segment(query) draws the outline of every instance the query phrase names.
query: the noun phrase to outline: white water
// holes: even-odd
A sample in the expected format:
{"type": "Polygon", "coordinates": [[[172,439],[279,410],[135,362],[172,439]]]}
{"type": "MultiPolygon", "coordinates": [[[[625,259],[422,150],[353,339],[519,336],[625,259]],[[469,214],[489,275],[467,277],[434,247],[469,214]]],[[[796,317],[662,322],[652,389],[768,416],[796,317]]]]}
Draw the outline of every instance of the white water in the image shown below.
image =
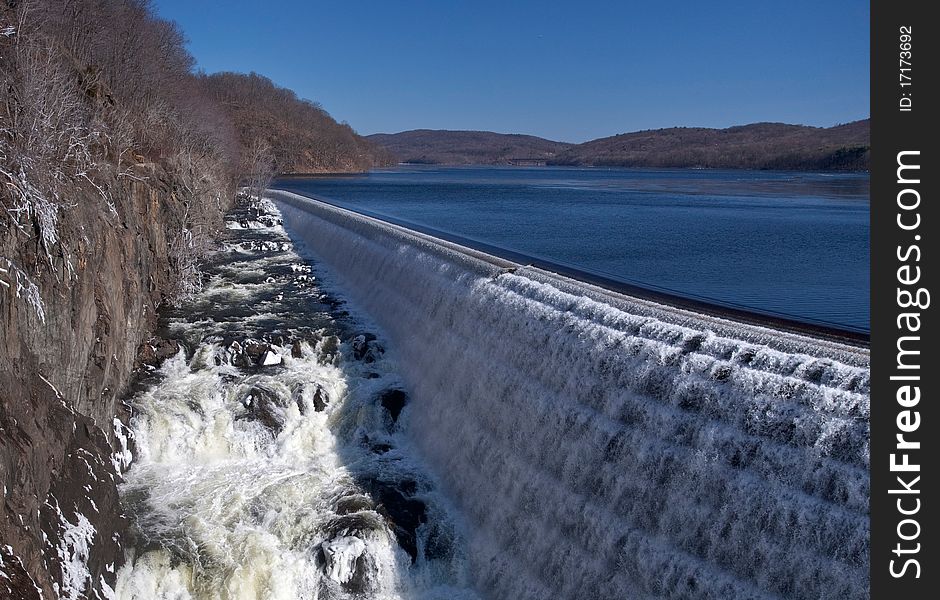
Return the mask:
{"type": "Polygon", "coordinates": [[[288,193],[273,192],[291,236],[328,267],[348,294],[379,323],[398,352],[400,369],[412,394],[410,434],[469,522],[471,572],[477,585],[493,598],[866,598],[868,593],[869,495],[868,457],[869,379],[867,352],[604,294],[527,268],[503,272],[501,261],[484,261],[397,228],[288,193]]]}
{"type": "MultiPolygon", "coordinates": [[[[367,363],[353,359],[350,344],[332,335],[359,324],[348,318],[341,324],[328,314],[311,310],[320,295],[308,268],[290,249],[282,228],[255,223],[230,228],[235,236],[263,236],[267,242],[245,247],[234,244],[224,251],[206,290],[171,319],[170,330],[195,348],[190,358],[182,351],[161,366],[155,382],[133,399],[135,414],[123,435],[135,442],[134,458],[121,487],[122,499],[139,536],[131,561],[117,574],[116,597],[125,600],[244,599],[387,598],[475,598],[468,587],[459,529],[421,464],[414,459],[406,436],[408,408],[395,428],[375,399],[381,391],[401,385],[392,350],[367,363]],[[413,481],[417,497],[427,505],[427,521],[418,530],[418,554],[415,561],[401,548],[382,506],[363,488],[377,478],[382,481],[413,481]],[[233,366],[237,350],[260,321],[268,328],[304,339],[296,348],[274,344],[251,369],[233,366]],[[282,429],[273,429],[252,415],[266,397],[275,398],[282,429]],[[383,455],[370,450],[365,439],[391,446],[383,455]],[[432,558],[424,550],[433,534],[439,552],[432,558]],[[327,398],[325,410],[316,410],[318,400],[327,398]]],[[[123,465],[130,456],[125,444],[116,462],[123,465]]]]}

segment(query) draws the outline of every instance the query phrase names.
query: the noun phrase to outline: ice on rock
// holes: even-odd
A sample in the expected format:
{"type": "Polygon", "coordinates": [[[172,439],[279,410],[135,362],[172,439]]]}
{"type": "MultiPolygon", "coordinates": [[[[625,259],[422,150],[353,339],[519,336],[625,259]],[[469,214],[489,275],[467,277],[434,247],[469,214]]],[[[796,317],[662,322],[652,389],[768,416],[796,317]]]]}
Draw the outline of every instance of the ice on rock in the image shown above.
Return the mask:
{"type": "Polygon", "coordinates": [[[277,352],[273,350],[269,350],[264,353],[262,360],[262,366],[267,366],[280,365],[283,361],[282,356],[277,352]]]}
{"type": "Polygon", "coordinates": [[[365,550],[365,543],[360,538],[352,536],[344,536],[325,542],[321,545],[326,563],[324,569],[329,578],[341,584],[349,582],[355,573],[356,563],[365,550]]]}

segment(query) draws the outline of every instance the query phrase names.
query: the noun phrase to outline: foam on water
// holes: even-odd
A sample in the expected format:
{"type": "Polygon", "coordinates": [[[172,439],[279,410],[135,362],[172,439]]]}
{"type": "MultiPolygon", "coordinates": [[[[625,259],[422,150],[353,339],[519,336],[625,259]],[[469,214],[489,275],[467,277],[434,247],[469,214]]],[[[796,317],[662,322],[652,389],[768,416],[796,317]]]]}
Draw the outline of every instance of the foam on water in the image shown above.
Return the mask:
{"type": "MultiPolygon", "coordinates": [[[[165,329],[184,341],[185,348],[162,365],[149,385],[133,398],[134,415],[122,436],[133,443],[133,460],[120,490],[137,537],[128,564],[119,571],[115,594],[120,599],[220,599],[409,598],[475,598],[468,586],[461,531],[446,500],[437,493],[435,481],[415,458],[407,436],[409,407],[395,424],[376,398],[401,385],[394,350],[374,351],[367,361],[355,359],[349,329],[363,326],[347,315],[333,316],[321,302],[322,292],[311,285],[310,270],[290,248],[282,228],[255,224],[230,228],[230,235],[268,240],[246,256],[244,246],[229,244],[214,261],[207,289],[189,304],[171,315],[165,329]],[[400,530],[373,490],[397,490],[404,485],[406,501],[425,510],[415,535],[417,548],[414,558],[403,549],[400,530]],[[243,348],[263,331],[267,352],[246,367],[243,348]]],[[[131,452],[125,444],[117,461],[124,466],[131,452]]]]}
{"type": "Polygon", "coordinates": [[[472,574],[478,586],[497,598],[866,598],[868,591],[869,529],[868,503],[869,375],[867,351],[718,319],[607,293],[539,271],[497,260],[286,192],[273,192],[290,235],[326,266],[352,299],[375,319],[399,354],[400,371],[413,396],[409,434],[468,520],[472,574]]]}

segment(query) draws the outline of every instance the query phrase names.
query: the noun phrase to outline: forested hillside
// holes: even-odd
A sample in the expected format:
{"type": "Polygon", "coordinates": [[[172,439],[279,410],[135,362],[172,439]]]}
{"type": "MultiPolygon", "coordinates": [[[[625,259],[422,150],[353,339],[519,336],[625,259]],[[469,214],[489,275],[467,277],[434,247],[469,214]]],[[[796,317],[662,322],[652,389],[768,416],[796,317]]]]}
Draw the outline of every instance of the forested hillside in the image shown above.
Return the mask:
{"type": "Polygon", "coordinates": [[[869,165],[870,127],[868,119],[830,128],[823,128],[775,123],[760,123],[721,129],[681,127],[627,133],[577,144],[568,144],[530,136],[474,131],[413,130],[394,134],[376,134],[367,136],[403,162],[447,165],[488,164],[648,167],[807,170],[867,170],[869,165]]]}
{"type": "Polygon", "coordinates": [[[870,157],[870,128],[869,119],[829,128],[822,128],[776,123],[760,123],[723,129],[693,128],[682,127],[629,133],[591,141],[569,148],[552,160],[550,164],[590,166],[662,167],[734,168],[794,170],[864,170],[868,168],[870,157]]]}
{"type": "Polygon", "coordinates": [[[345,171],[367,169],[376,160],[369,144],[314,105],[256,75],[196,75],[182,34],[173,23],[156,18],[147,0],[7,0],[0,7],[0,341],[0,598],[108,598],[123,557],[127,534],[117,492],[121,423],[128,409],[121,403],[142,348],[146,352],[159,308],[191,294],[203,284],[197,265],[208,249],[240,181],[263,182],[274,171],[345,171]]]}
{"type": "Polygon", "coordinates": [[[421,129],[392,134],[372,134],[368,139],[385,149],[398,161],[407,163],[456,165],[469,164],[509,164],[518,163],[527,164],[543,162],[551,159],[572,145],[527,135],[504,134],[482,131],[425,130],[421,129]]]}
{"type": "Polygon", "coordinates": [[[318,104],[298,98],[293,91],[275,85],[271,80],[258,74],[218,73],[200,78],[200,83],[208,94],[222,109],[233,126],[238,144],[248,150],[248,157],[255,157],[260,153],[270,151],[276,171],[282,173],[305,173],[362,171],[377,165],[388,164],[391,160],[388,154],[364,138],[356,134],[348,124],[339,124],[318,104]]]}

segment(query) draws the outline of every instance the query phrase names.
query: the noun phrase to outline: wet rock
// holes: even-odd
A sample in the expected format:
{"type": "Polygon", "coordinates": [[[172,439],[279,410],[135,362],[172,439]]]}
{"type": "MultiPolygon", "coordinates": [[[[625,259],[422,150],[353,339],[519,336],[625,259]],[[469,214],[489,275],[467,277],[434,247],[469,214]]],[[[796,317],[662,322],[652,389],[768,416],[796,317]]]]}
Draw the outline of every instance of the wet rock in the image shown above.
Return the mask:
{"type": "Polygon", "coordinates": [[[246,413],[237,418],[256,420],[277,435],[282,431],[286,422],[285,406],[287,402],[274,390],[264,385],[257,385],[252,388],[242,401],[243,406],[247,409],[246,413]]]}
{"type": "Polygon", "coordinates": [[[264,353],[261,359],[261,366],[273,366],[282,364],[283,358],[276,350],[270,349],[264,353]]]}
{"type": "Polygon", "coordinates": [[[324,362],[330,363],[334,361],[338,353],[339,349],[340,341],[338,337],[333,335],[324,337],[319,348],[320,359],[324,362]]]}
{"type": "Polygon", "coordinates": [[[381,406],[387,410],[393,424],[397,423],[399,417],[408,400],[408,395],[402,389],[391,389],[385,391],[380,394],[379,399],[381,406]]]}
{"type": "Polygon", "coordinates": [[[361,333],[354,338],[351,344],[354,358],[367,363],[371,363],[378,359],[384,353],[384,349],[376,340],[376,336],[370,333],[361,333]]]}
{"type": "Polygon", "coordinates": [[[291,356],[294,358],[303,358],[303,350],[302,345],[300,341],[294,341],[291,347],[291,356]]]}
{"type": "Polygon", "coordinates": [[[180,344],[176,340],[172,340],[159,338],[152,338],[139,347],[136,362],[138,368],[145,365],[154,368],[158,367],[167,359],[177,354],[181,348],[180,344]]]}
{"type": "Polygon", "coordinates": [[[252,361],[242,345],[239,342],[235,341],[228,347],[228,360],[231,365],[241,368],[248,368],[252,366],[252,361]]]}
{"type": "Polygon", "coordinates": [[[376,533],[385,531],[385,523],[382,516],[371,507],[366,509],[341,515],[331,520],[326,526],[326,530],[331,538],[336,536],[353,535],[363,538],[374,537],[376,533]]]}
{"type": "Polygon", "coordinates": [[[411,558],[414,563],[417,558],[417,528],[427,521],[426,506],[422,500],[412,497],[417,490],[416,482],[409,480],[394,482],[372,480],[365,483],[368,490],[379,504],[376,510],[386,518],[395,534],[399,544],[411,558]]]}
{"type": "Polygon", "coordinates": [[[329,398],[327,394],[322,387],[318,386],[314,394],[313,399],[314,410],[317,412],[323,412],[329,402],[329,398]]]}
{"type": "Polygon", "coordinates": [[[353,579],[357,566],[358,560],[365,550],[365,543],[359,538],[352,536],[343,536],[322,543],[321,547],[323,552],[325,563],[324,573],[331,579],[342,584],[348,583],[353,579]]]}
{"type": "Polygon", "coordinates": [[[251,362],[257,364],[261,359],[265,353],[271,350],[271,346],[269,344],[248,338],[244,343],[244,353],[250,358],[251,362]]]}
{"type": "Polygon", "coordinates": [[[345,515],[374,509],[374,505],[372,501],[368,496],[361,494],[354,494],[349,496],[345,496],[339,499],[336,503],[335,512],[340,515],[345,515]]]}
{"type": "MultiPolygon", "coordinates": [[[[358,597],[369,597],[378,591],[377,582],[375,577],[378,572],[378,567],[369,552],[364,541],[353,536],[340,536],[322,543],[317,550],[317,563],[327,577],[341,586],[343,590],[358,597]]],[[[324,597],[333,597],[329,590],[321,588],[324,597]]]]}

